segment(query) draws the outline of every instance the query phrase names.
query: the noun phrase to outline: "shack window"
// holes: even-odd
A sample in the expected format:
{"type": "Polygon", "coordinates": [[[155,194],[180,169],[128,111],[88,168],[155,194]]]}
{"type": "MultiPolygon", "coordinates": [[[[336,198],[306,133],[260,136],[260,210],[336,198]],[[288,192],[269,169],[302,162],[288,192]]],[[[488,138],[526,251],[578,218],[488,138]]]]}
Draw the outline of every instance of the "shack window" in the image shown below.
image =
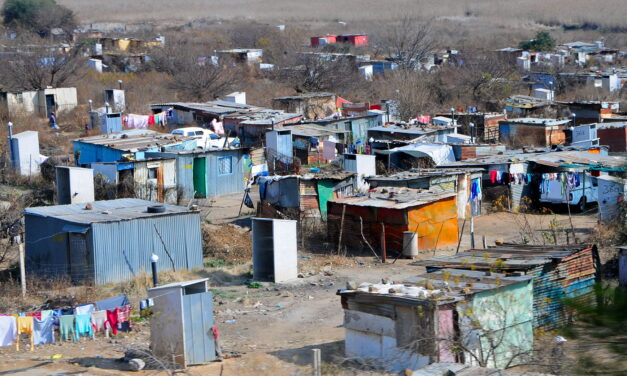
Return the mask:
{"type": "Polygon", "coordinates": [[[158,168],[156,167],[152,168],[148,168],[148,179],[157,179],[157,172],[158,168]]]}
{"type": "Polygon", "coordinates": [[[227,175],[232,173],[232,158],[233,157],[229,156],[218,157],[218,175],[227,175]]]}
{"type": "Polygon", "coordinates": [[[16,96],[16,102],[19,104],[23,104],[24,102],[23,98],[23,94],[21,93],[17,93],[16,96]]]}

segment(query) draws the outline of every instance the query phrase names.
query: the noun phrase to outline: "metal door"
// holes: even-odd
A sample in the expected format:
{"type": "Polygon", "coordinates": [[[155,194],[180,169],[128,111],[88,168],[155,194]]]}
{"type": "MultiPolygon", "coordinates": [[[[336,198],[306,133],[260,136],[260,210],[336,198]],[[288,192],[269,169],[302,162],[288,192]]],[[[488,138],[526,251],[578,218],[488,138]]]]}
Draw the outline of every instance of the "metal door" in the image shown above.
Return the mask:
{"type": "Polygon", "coordinates": [[[82,233],[68,233],[69,243],[69,263],[71,279],[73,283],[79,283],[90,277],[89,270],[88,250],[87,249],[86,235],[82,233]]]}
{"type": "Polygon", "coordinates": [[[46,115],[49,117],[51,113],[55,111],[56,104],[55,99],[53,94],[47,94],[46,97],[46,115]]]}
{"type": "Polygon", "coordinates": [[[195,195],[196,198],[205,198],[207,195],[206,172],[206,158],[202,157],[203,158],[195,158],[193,164],[193,180],[195,195]]]}
{"type": "Polygon", "coordinates": [[[184,320],[183,324],[185,333],[185,363],[188,365],[200,364],[211,361],[216,360],[215,345],[212,328],[214,326],[212,304],[212,296],[211,292],[204,292],[187,295],[183,295],[183,310],[184,320]]]}

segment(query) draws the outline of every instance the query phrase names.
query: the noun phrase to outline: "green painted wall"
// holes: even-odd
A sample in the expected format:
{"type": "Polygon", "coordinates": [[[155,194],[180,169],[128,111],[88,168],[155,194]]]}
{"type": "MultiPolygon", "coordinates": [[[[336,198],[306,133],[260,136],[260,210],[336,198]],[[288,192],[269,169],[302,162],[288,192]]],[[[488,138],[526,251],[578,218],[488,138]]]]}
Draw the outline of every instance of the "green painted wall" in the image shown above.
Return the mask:
{"type": "MultiPolygon", "coordinates": [[[[533,289],[532,280],[497,289],[493,289],[477,293],[470,302],[458,305],[457,309],[459,313],[462,338],[469,346],[474,348],[473,353],[478,355],[482,352],[482,359],[488,359],[488,366],[499,368],[521,364],[526,360],[524,354],[530,352],[533,348],[533,289]]],[[[466,355],[466,362],[476,364],[476,362],[470,355],[466,355]]]]}

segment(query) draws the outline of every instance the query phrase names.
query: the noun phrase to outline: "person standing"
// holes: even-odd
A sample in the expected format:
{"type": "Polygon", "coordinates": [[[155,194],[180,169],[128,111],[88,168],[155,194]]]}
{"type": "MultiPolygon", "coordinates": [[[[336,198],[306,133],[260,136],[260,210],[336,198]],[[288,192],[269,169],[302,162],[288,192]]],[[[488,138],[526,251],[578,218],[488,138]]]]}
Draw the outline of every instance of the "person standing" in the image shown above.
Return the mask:
{"type": "Polygon", "coordinates": [[[54,112],[51,112],[49,118],[49,123],[51,128],[57,130],[59,129],[59,127],[57,123],[56,116],[54,112]]]}

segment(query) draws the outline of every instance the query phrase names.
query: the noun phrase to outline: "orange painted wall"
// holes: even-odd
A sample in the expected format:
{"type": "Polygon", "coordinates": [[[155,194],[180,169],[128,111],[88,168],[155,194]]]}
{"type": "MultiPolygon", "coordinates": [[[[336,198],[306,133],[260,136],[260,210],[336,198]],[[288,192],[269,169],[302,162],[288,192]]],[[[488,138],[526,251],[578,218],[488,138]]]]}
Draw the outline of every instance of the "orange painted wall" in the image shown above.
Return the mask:
{"type": "Polygon", "coordinates": [[[458,224],[456,198],[452,197],[447,199],[443,200],[413,209],[408,212],[408,230],[418,232],[418,245],[420,250],[425,250],[456,246],[458,239],[458,224]]]}

